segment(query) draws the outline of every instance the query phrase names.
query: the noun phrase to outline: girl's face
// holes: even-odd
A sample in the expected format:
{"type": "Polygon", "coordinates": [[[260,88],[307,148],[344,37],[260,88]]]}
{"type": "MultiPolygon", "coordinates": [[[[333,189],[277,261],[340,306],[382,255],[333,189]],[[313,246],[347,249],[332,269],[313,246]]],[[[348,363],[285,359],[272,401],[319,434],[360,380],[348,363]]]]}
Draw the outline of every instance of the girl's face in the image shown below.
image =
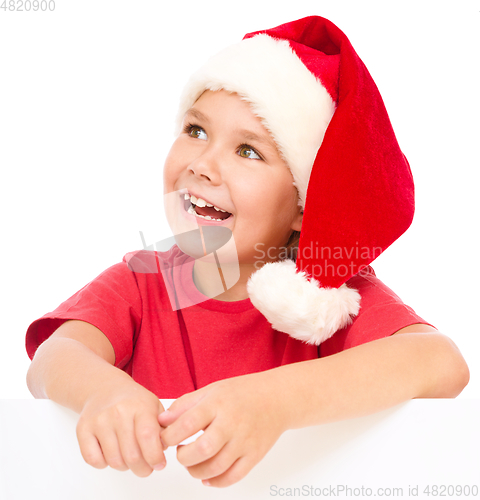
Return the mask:
{"type": "Polygon", "coordinates": [[[222,91],[206,91],[185,115],[183,123],[183,130],[175,141],[167,157],[164,169],[164,191],[168,193],[182,190],[184,202],[180,204],[183,216],[195,221],[199,225],[214,225],[227,227],[232,231],[240,264],[254,264],[257,258],[264,261],[274,260],[282,251],[293,230],[300,230],[302,217],[291,172],[277,150],[276,145],[258,117],[253,114],[248,103],[241,100],[238,95],[222,91]]]}

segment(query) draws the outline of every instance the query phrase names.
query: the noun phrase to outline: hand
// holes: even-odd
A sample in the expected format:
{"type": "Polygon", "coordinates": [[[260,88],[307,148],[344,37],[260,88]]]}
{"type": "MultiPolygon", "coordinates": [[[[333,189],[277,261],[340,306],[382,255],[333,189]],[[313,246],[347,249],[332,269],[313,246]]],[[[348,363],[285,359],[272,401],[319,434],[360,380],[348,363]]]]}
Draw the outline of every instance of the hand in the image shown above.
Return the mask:
{"type": "Polygon", "coordinates": [[[132,380],[120,385],[103,388],[87,401],[81,413],[77,427],[77,436],[83,458],[89,464],[96,468],[104,468],[108,465],[113,468],[122,471],[130,469],[138,476],[145,477],[151,474],[153,470],[160,470],[165,467],[166,462],[160,437],[161,427],[158,421],[158,416],[164,409],[159,400],[155,395],[132,380]]]}
{"type": "Polygon", "coordinates": [[[285,416],[281,410],[283,406],[280,393],[281,388],[275,381],[271,371],[237,377],[216,382],[194,392],[185,395],[176,400],[169,409],[158,416],[160,425],[167,428],[161,432],[162,442],[167,446],[174,446],[201,430],[205,432],[191,444],[177,446],[177,459],[189,472],[195,478],[202,479],[205,485],[223,487],[233,484],[243,478],[264,456],[287,427],[285,416]]]}

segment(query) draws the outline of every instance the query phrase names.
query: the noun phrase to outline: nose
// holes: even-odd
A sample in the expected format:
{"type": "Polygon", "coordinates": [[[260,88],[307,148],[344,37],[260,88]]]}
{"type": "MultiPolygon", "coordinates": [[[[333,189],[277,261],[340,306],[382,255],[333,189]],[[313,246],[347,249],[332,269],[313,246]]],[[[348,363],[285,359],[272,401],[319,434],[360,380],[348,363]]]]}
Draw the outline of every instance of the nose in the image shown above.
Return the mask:
{"type": "Polygon", "coordinates": [[[212,150],[205,151],[191,162],[188,169],[197,177],[215,184],[219,184],[221,180],[220,163],[218,153],[212,150]]]}

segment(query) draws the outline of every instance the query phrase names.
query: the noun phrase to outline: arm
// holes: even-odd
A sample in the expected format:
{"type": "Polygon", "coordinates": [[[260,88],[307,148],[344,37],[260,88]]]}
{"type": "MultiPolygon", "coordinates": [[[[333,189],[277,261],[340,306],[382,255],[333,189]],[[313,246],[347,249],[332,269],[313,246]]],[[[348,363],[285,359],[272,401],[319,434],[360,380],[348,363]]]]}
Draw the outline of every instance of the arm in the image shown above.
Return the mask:
{"type": "Polygon", "coordinates": [[[190,445],[179,447],[178,458],[188,469],[192,476],[202,479],[215,486],[227,486],[241,479],[267,452],[285,430],[330,422],[376,412],[413,398],[424,397],[456,397],[468,382],[468,369],[460,353],[452,341],[432,328],[424,325],[413,325],[390,337],[364,344],[328,357],[288,365],[263,372],[221,381],[184,396],[175,402],[169,410],[160,415],[161,426],[168,426],[162,433],[162,439],[166,445],[176,445],[189,435],[201,429],[206,429],[203,435],[190,445]]]}
{"type": "Polygon", "coordinates": [[[283,380],[295,404],[302,411],[289,415],[289,428],[301,427],[370,414],[414,398],[442,398],[455,397],[463,390],[469,379],[468,367],[454,343],[448,338],[427,325],[415,325],[402,329],[393,336],[370,342],[325,358],[304,363],[302,367],[291,365],[284,367],[283,380]],[[302,382],[307,377],[308,383],[302,382]]]}
{"type": "Polygon", "coordinates": [[[108,465],[119,470],[130,469],[139,476],[149,475],[153,469],[161,469],[166,464],[160,437],[161,428],[156,417],[164,409],[155,395],[135,382],[129,375],[114,366],[115,354],[111,343],[101,331],[92,325],[81,321],[68,321],[59,328],[38,348],[27,375],[27,384],[34,397],[51,399],[81,414],[76,431],[82,455],[88,464],[101,469],[108,465]]]}

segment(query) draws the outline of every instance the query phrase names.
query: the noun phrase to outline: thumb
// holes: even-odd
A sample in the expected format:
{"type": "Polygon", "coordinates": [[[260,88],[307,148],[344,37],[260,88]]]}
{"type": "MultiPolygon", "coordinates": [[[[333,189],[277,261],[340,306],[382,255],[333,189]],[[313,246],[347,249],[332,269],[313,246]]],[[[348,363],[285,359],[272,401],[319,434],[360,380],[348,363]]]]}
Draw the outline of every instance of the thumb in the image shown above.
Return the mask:
{"type": "Polygon", "coordinates": [[[184,395],[177,399],[165,410],[158,415],[158,419],[159,423],[162,427],[166,427],[170,425],[180,416],[185,412],[197,404],[204,396],[200,391],[195,391],[184,395]]]}

